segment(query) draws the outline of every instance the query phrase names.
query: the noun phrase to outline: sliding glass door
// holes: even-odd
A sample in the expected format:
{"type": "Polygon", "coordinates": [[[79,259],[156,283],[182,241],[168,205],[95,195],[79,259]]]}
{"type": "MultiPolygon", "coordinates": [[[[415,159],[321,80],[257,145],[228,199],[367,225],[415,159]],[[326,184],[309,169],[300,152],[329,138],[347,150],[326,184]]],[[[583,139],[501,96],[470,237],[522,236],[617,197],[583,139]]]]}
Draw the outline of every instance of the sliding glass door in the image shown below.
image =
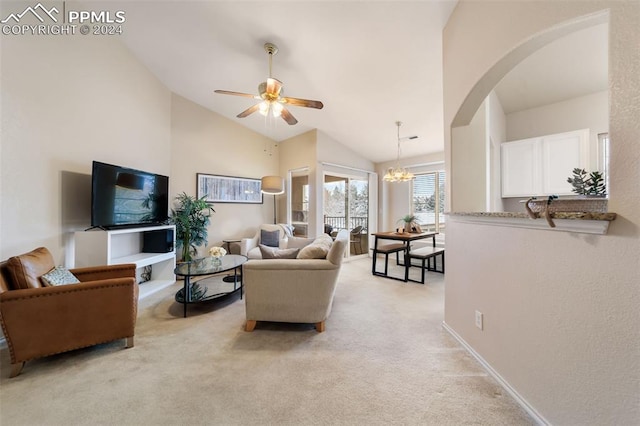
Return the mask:
{"type": "Polygon", "coordinates": [[[369,186],[367,178],[352,177],[347,175],[330,174],[326,173],[324,177],[323,200],[323,215],[325,232],[333,236],[343,229],[350,231],[350,243],[349,256],[368,254],[369,212],[369,186]]]}

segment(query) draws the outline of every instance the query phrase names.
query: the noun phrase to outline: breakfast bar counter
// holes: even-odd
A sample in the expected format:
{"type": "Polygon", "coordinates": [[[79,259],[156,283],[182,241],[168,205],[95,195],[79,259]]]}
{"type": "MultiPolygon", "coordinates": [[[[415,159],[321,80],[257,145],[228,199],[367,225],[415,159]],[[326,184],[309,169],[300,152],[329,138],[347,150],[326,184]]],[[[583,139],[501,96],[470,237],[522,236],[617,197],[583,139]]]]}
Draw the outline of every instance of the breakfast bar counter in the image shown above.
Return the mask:
{"type": "Polygon", "coordinates": [[[549,214],[556,226],[551,228],[541,214],[536,213],[536,218],[532,219],[528,213],[522,212],[451,212],[446,213],[448,220],[489,225],[538,229],[595,234],[606,234],[609,226],[610,222],[616,219],[617,214],[612,212],[556,212],[549,214]]]}

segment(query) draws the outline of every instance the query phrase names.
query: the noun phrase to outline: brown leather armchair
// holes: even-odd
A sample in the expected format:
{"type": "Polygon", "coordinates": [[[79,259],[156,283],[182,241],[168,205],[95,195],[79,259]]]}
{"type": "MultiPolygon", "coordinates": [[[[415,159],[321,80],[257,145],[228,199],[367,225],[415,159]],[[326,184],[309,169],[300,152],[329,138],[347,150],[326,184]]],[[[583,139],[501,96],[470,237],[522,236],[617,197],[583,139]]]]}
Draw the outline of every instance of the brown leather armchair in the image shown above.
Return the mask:
{"type": "Polygon", "coordinates": [[[10,377],[15,377],[20,373],[26,361],[59,353],[125,338],[127,348],[134,346],[134,332],[137,314],[138,288],[135,276],[136,265],[129,264],[82,268],[70,270],[81,283],[58,286],[46,286],[40,278],[54,267],[53,257],[46,248],[42,247],[0,263],[0,321],[9,349],[12,367],[10,377]]]}

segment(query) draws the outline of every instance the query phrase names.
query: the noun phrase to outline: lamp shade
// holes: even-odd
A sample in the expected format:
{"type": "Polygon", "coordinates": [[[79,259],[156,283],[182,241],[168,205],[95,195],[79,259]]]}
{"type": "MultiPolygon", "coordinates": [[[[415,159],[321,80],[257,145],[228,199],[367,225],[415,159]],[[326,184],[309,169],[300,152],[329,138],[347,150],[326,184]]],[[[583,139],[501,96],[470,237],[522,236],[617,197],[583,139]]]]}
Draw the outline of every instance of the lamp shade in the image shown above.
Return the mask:
{"type": "Polygon", "coordinates": [[[264,176],[261,180],[261,192],[269,194],[282,194],[284,191],[284,178],[277,176],[264,176]]]}

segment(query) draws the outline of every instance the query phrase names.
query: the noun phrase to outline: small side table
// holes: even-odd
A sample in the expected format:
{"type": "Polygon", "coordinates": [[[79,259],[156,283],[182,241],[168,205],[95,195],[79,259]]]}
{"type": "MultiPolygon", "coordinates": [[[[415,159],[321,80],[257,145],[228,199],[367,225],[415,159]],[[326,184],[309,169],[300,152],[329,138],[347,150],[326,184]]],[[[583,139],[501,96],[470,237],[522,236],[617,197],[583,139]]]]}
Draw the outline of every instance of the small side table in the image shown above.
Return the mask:
{"type": "Polygon", "coordinates": [[[239,239],[227,239],[223,240],[223,245],[226,245],[226,249],[229,254],[231,254],[231,244],[234,243],[239,243],[242,241],[239,239]]]}
{"type": "MultiPolygon", "coordinates": [[[[239,239],[227,239],[223,240],[223,245],[226,245],[226,249],[229,254],[231,254],[231,244],[234,243],[239,243],[242,241],[239,239]]],[[[239,274],[235,275],[230,275],[223,277],[223,281],[226,282],[233,282],[237,279],[238,283],[242,281],[242,277],[241,273],[239,274]]]]}

